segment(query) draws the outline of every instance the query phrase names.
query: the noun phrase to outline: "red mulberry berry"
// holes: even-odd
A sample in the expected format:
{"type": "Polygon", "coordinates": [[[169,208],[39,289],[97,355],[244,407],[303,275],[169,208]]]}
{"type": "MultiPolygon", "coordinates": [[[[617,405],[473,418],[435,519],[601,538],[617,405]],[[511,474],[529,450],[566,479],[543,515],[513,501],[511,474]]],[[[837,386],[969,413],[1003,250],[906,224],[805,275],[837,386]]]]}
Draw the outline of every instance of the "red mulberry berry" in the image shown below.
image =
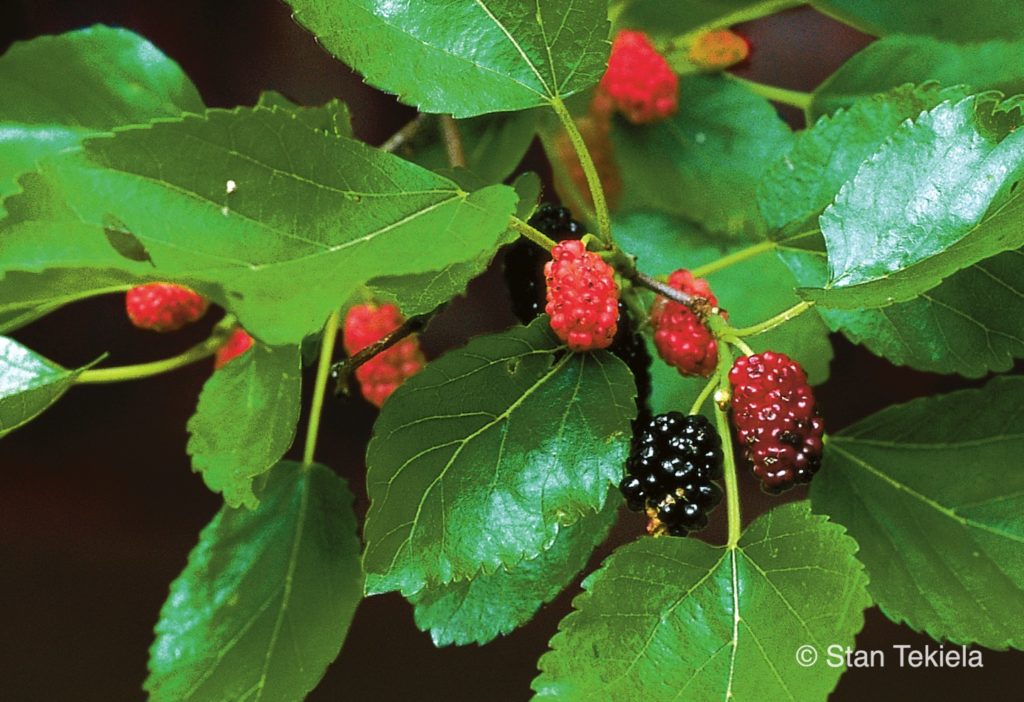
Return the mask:
{"type": "MultiPolygon", "coordinates": [[[[426,361],[415,335],[410,335],[362,364],[354,371],[364,398],[378,408],[406,379],[421,371],[426,361]]],[[[379,341],[402,325],[405,320],[396,306],[389,304],[380,305],[365,304],[353,306],[348,312],[344,324],[344,347],[350,356],[379,341]]]]}
{"type": "Polygon", "coordinates": [[[599,89],[605,93],[628,120],[636,124],[642,124],[662,120],[674,114],[677,108],[678,79],[674,71],[664,58],[652,45],[643,31],[622,30],[616,37],[612,47],[607,70],[600,83],[599,89]]]}
{"type": "Polygon", "coordinates": [[[577,240],[567,240],[556,245],[552,251],[552,260],[545,265],[545,275],[547,287],[547,304],[545,309],[550,318],[550,324],[556,335],[574,351],[586,351],[606,348],[611,345],[617,330],[618,305],[619,291],[614,279],[612,268],[595,253],[586,251],[583,243],[577,240]]]}
{"type": "Polygon", "coordinates": [[[252,347],[254,340],[243,328],[236,328],[226,342],[218,349],[215,355],[215,369],[221,368],[228,362],[246,352],[252,347]]]}
{"type": "Polygon", "coordinates": [[[781,353],[765,352],[736,360],[729,374],[732,391],[732,417],[739,440],[745,446],[746,454],[766,490],[775,493],[788,489],[797,483],[808,483],[821,464],[823,425],[804,371],[799,364],[781,353]]]}
{"type": "MultiPolygon", "coordinates": [[[[666,363],[677,368],[682,375],[707,376],[715,369],[718,359],[717,341],[698,315],[686,305],[658,296],[652,306],[649,318],[655,330],[654,342],[660,356],[666,363]]],[[[688,270],[678,270],[671,274],[668,282],[671,287],[694,296],[705,298],[711,307],[716,307],[718,303],[705,279],[696,279],[688,270]]]]}
{"type": "Polygon", "coordinates": [[[187,287],[168,283],[152,283],[135,287],[127,292],[125,301],[127,316],[136,327],[161,332],[175,331],[201,318],[208,308],[208,300],[187,287]]]}

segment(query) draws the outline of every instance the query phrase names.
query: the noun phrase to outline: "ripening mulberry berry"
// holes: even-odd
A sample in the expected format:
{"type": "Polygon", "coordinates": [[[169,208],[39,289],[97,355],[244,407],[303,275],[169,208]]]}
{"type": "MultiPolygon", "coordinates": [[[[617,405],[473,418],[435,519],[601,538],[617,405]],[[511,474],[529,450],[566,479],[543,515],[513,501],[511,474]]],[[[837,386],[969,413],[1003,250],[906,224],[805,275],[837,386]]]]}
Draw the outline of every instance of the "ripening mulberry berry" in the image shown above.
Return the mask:
{"type": "Polygon", "coordinates": [[[587,251],[581,241],[569,240],[558,243],[552,251],[552,259],[544,266],[547,290],[547,304],[545,310],[550,318],[550,324],[556,335],[568,345],[571,350],[579,352],[605,348],[611,345],[617,330],[619,288],[614,279],[613,269],[595,253],[587,251]]]}
{"type": "Polygon", "coordinates": [[[723,458],[720,436],[708,420],[701,415],[684,416],[677,411],[653,417],[636,435],[627,464],[627,474],[619,485],[631,511],[645,511],[652,522],[651,532],[657,534],[666,531],[671,535],[682,536],[705,527],[708,521],[707,515],[721,500],[722,492],[715,480],[721,478],[723,458]]]}
{"type": "MultiPolygon", "coordinates": [[[[651,308],[650,319],[655,331],[654,342],[660,357],[668,364],[675,367],[682,375],[707,376],[714,372],[718,359],[718,349],[716,340],[701,318],[690,307],[658,295],[651,308]]],[[[668,283],[671,287],[694,296],[705,298],[711,307],[716,307],[718,303],[706,280],[694,278],[688,270],[679,269],[670,275],[668,283]]]]}
{"type": "Polygon", "coordinates": [[[132,324],[139,328],[161,332],[175,331],[201,318],[208,309],[208,300],[189,288],[171,283],[151,283],[132,288],[127,292],[125,300],[126,312],[132,324]]]}
{"type": "MultiPolygon", "coordinates": [[[[546,300],[543,268],[548,256],[537,245],[524,239],[520,239],[506,249],[504,259],[504,275],[511,298],[512,310],[521,323],[527,324],[543,312],[546,300]]],[[[556,242],[571,239],[579,239],[585,232],[583,225],[573,219],[569,209],[546,203],[541,205],[528,223],[556,242]]]]}
{"type": "Polygon", "coordinates": [[[720,70],[731,67],[744,61],[750,56],[750,46],[746,39],[738,34],[727,29],[705,32],[698,37],[691,46],[688,53],[689,60],[699,68],[706,70],[720,70]]]}
{"type": "Polygon", "coordinates": [[[662,120],[674,114],[677,108],[678,79],[675,72],[664,58],[653,46],[644,32],[624,30],[619,32],[614,41],[609,59],[608,67],[598,87],[626,117],[630,121],[636,124],[650,123],[662,120]]]}
{"type": "Polygon", "coordinates": [[[246,352],[252,347],[254,340],[243,328],[236,328],[221,347],[215,352],[215,359],[214,368],[219,369],[232,360],[246,352]]]}
{"type": "Polygon", "coordinates": [[[817,410],[812,390],[800,365],[785,354],[769,352],[737,358],[729,374],[732,391],[732,418],[738,438],[765,490],[774,493],[782,492],[797,483],[808,483],[821,464],[823,423],[817,410]]]}
{"type": "MultiPolygon", "coordinates": [[[[421,371],[426,362],[416,335],[410,335],[362,364],[354,371],[364,398],[378,408],[408,378],[421,371]]],[[[377,342],[400,327],[405,321],[397,307],[390,304],[379,305],[362,304],[350,307],[344,322],[343,344],[348,354],[352,355],[377,342]]]]}

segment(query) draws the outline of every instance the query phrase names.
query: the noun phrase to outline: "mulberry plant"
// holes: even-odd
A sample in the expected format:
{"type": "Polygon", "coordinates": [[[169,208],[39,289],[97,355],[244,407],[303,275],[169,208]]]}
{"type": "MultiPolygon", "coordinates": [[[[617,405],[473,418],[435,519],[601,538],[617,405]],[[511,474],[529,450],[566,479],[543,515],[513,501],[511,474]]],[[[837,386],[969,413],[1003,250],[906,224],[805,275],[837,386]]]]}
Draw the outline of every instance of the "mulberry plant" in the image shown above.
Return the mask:
{"type": "MultiPolygon", "coordinates": [[[[252,106],[209,108],[178,64],[136,33],[103,25],[14,44],[0,58],[0,435],[16,431],[70,392],[86,396],[92,384],[136,381],[202,362],[209,371],[182,443],[198,479],[223,499],[157,613],[144,690],[152,701],[304,700],[339,654],[362,599],[398,592],[436,646],[484,644],[513,632],[566,589],[576,594],[540,659],[532,690],[536,700],[825,700],[851,663],[825,657],[852,648],[870,607],[938,642],[991,650],[1024,649],[1024,378],[1024,208],[1024,14],[1014,0],[977,7],[944,2],[811,0],[812,7],[878,37],[809,94],[748,79],[763,46],[738,25],[805,3],[630,0],[287,0],[296,22],[370,84],[418,113],[379,147],[356,138],[345,103],[305,106],[268,91],[252,106]],[[29,325],[61,308],[104,295],[122,295],[128,328],[207,337],[175,356],[128,366],[105,354],[97,324],[95,361],[74,365],[57,348],[29,348],[29,325]],[[323,410],[335,402],[375,418],[363,465],[327,466],[319,439],[348,430],[323,410]],[[501,266],[508,284],[474,314],[493,317],[465,343],[449,342],[462,297],[476,295],[501,266]],[[911,393],[872,374],[887,366],[950,376],[945,394],[911,393]],[[536,142],[551,166],[539,175],[522,167],[536,142]],[[857,345],[882,360],[856,366],[857,345]]],[[[402,656],[381,656],[377,679],[402,675],[402,656]]],[[[505,690],[466,690],[494,700],[505,690]]]]}

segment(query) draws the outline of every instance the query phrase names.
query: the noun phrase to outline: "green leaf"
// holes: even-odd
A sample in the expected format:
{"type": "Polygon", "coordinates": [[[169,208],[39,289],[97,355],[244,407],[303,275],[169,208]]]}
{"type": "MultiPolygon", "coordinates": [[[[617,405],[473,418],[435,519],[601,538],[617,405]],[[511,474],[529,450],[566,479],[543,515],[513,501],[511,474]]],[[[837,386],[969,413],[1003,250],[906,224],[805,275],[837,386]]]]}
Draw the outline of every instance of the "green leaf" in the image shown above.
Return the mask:
{"type": "Polygon", "coordinates": [[[130,31],[100,26],[16,43],[0,59],[0,199],[17,191],[16,178],[19,173],[34,169],[36,162],[44,156],[75,145],[87,136],[119,126],[204,109],[198,92],[179,67],[149,42],[130,31]]]}
{"type": "Polygon", "coordinates": [[[183,573],[173,583],[156,628],[157,637],[150,651],[150,675],[144,684],[153,702],[190,702],[236,700],[300,701],[315,686],[339,651],[362,593],[353,499],[343,481],[322,465],[303,466],[285,461],[268,474],[257,510],[223,508],[203,531],[183,573]]]}
{"type": "Polygon", "coordinates": [[[288,0],[297,21],[317,35],[320,42],[334,55],[364,75],[369,83],[426,112],[448,113],[460,118],[493,112],[521,110],[544,105],[597,84],[604,70],[609,50],[607,4],[604,0],[547,0],[537,3],[514,0],[428,0],[398,4],[382,0],[288,0]],[[367,47],[387,47],[387,50],[371,50],[367,47]]]}
{"type": "Polygon", "coordinates": [[[948,86],[969,85],[976,91],[993,89],[1012,96],[1024,91],[1024,40],[1008,41],[998,40],[969,44],[945,42],[926,37],[890,36],[875,42],[856,54],[815,90],[808,114],[811,120],[853,103],[857,100],[908,83],[923,83],[934,80],[948,86]]]}
{"type": "MultiPolygon", "coordinates": [[[[496,251],[486,250],[474,260],[450,264],[439,270],[426,273],[401,276],[387,276],[375,279],[369,283],[375,299],[391,302],[397,305],[407,317],[428,313],[455,297],[464,293],[468,283],[486,270],[493,259],[496,251]]],[[[528,219],[536,205],[540,192],[540,181],[536,174],[524,173],[515,180],[513,186],[519,198],[516,215],[521,219],[528,219]]],[[[496,244],[500,246],[516,240],[519,234],[509,228],[496,244]]]]}
{"type": "Polygon", "coordinates": [[[999,377],[981,389],[922,399],[884,410],[831,437],[826,447],[825,463],[810,492],[814,506],[846,526],[861,545],[861,556],[871,576],[871,594],[889,617],[937,638],[995,648],[1024,648],[1024,471],[1020,471],[1020,457],[1024,449],[1024,377],[999,377]]]}
{"type": "Polygon", "coordinates": [[[68,370],[48,360],[10,338],[0,337],[0,438],[33,419],[58,400],[72,385],[83,369],[68,370]]]}
{"type": "Polygon", "coordinates": [[[210,489],[223,494],[228,506],[256,508],[258,502],[253,491],[253,480],[276,464],[292,444],[300,411],[301,385],[301,364],[298,346],[272,347],[257,343],[252,349],[213,373],[203,388],[196,412],[188,422],[190,437],[188,448],[194,470],[202,473],[204,481],[210,489]]]}
{"type": "Polygon", "coordinates": [[[946,100],[964,98],[967,94],[963,88],[944,89],[934,83],[917,87],[906,85],[886,93],[858,101],[847,109],[841,109],[829,117],[822,117],[812,127],[797,134],[791,149],[774,162],[758,185],[757,195],[761,213],[772,230],[791,232],[817,229],[817,217],[834,199],[843,185],[855,175],[862,163],[879,150],[903,122],[935,107],[946,100]]]}
{"type": "MultiPolygon", "coordinates": [[[[744,249],[735,245],[721,247],[707,242],[706,238],[685,222],[654,213],[635,213],[615,218],[615,234],[618,244],[638,258],[638,266],[650,275],[668,274],[679,268],[693,269],[744,249]]],[[[770,248],[746,260],[710,274],[707,278],[722,308],[728,310],[730,322],[738,328],[758,323],[796,304],[800,300],[794,291],[798,281],[770,248]]],[[[786,353],[803,365],[812,383],[819,384],[827,379],[833,354],[826,326],[816,314],[809,312],[767,333],[746,339],[757,352],[769,349],[786,353]]],[[[653,345],[648,344],[653,359],[651,409],[657,413],[675,410],[686,412],[706,384],[708,379],[683,376],[659,359],[653,345]]]]}
{"type": "Polygon", "coordinates": [[[681,35],[728,27],[740,23],[758,19],[762,17],[802,3],[795,0],[634,0],[628,2],[614,24],[620,28],[642,30],[652,37],[670,39],[681,35]]]}
{"type": "Polygon", "coordinates": [[[1015,131],[998,142],[975,113],[975,99],[967,99],[955,104],[945,103],[898,129],[887,144],[862,165],[853,179],[847,182],[820,220],[828,251],[829,281],[824,290],[805,290],[807,297],[829,307],[851,308],[878,307],[907,300],[931,288],[956,271],[995,254],[1024,246],[1024,229],[1019,225],[1024,203],[1020,190],[1006,198],[1006,192],[1019,176],[1024,163],[1024,130],[1015,131]]]}
{"type": "Polygon", "coordinates": [[[540,659],[540,675],[533,684],[538,700],[630,702],[641,699],[750,700],[825,700],[843,671],[823,660],[828,646],[850,647],[863,624],[863,610],[870,605],[862,564],[854,557],[858,546],[840,527],[810,513],[805,502],[779,506],[749,526],[736,549],[717,548],[692,538],[642,538],[618,549],[584,584],[585,591],[574,600],[575,611],[563,620],[548,652],[540,659]],[[822,657],[817,666],[801,667],[795,657],[801,646],[813,646],[822,657]]]}
{"type": "MultiPolygon", "coordinates": [[[[538,109],[525,111],[492,114],[457,122],[468,169],[486,183],[501,183],[514,172],[530,147],[538,130],[542,114],[538,109]]],[[[407,152],[399,151],[401,155],[424,167],[437,172],[442,172],[449,168],[449,160],[439,120],[430,121],[424,132],[418,135],[407,152]]]]}
{"type": "Polygon", "coordinates": [[[317,107],[300,106],[275,91],[266,91],[260,94],[257,106],[289,113],[311,128],[320,130],[334,136],[353,137],[350,114],[347,105],[336,99],[317,107]]]}
{"type": "MultiPolygon", "coordinates": [[[[51,157],[42,170],[50,188],[64,197],[78,216],[96,230],[81,247],[68,247],[62,227],[35,226],[32,235],[20,233],[16,222],[0,229],[0,239],[21,238],[38,254],[0,264],[0,270],[37,270],[78,267],[81,249],[95,250],[110,228],[138,240],[152,259],[151,275],[191,286],[235,313],[250,332],[271,345],[297,343],[306,335],[319,330],[327,316],[362,284],[375,277],[432,271],[452,263],[469,261],[497,248],[515,206],[516,194],[507,186],[492,186],[469,194],[448,180],[358,142],[311,128],[295,114],[280,110],[238,108],[121,131],[111,138],[88,139],[82,152],[51,157]]],[[[106,267],[125,270],[134,264],[110,249],[106,267]]],[[[20,196],[30,201],[39,195],[35,189],[20,196]]],[[[100,263],[90,256],[90,268],[100,263]]]]}
{"type": "Polygon", "coordinates": [[[548,549],[561,529],[604,507],[609,485],[619,481],[629,445],[630,421],[635,413],[635,387],[627,366],[607,351],[582,354],[563,352],[544,315],[528,327],[476,338],[464,348],[446,353],[404,384],[382,408],[367,454],[370,507],[365,528],[367,591],[374,594],[396,589],[409,596],[429,584],[445,583],[513,566],[548,549]]]}
{"type": "Polygon", "coordinates": [[[613,495],[601,512],[586,516],[577,523],[559,531],[551,547],[534,558],[522,561],[510,569],[500,568],[491,574],[481,574],[469,580],[462,580],[443,585],[430,585],[409,598],[415,606],[415,621],[420,630],[430,630],[435,646],[475,644],[484,644],[498,636],[507,634],[531,619],[541,606],[555,598],[576,576],[586,564],[594,548],[604,540],[615,519],[619,502],[613,495]]]}
{"type": "MultiPolygon", "coordinates": [[[[898,365],[906,365],[921,371],[960,374],[969,377],[980,377],[990,372],[1001,372],[1011,369],[1015,358],[1024,358],[1024,335],[1020,323],[1024,313],[1024,250],[1003,253],[976,263],[950,276],[938,286],[907,301],[876,309],[855,310],[818,308],[818,312],[831,329],[842,332],[852,341],[898,365]]],[[[824,250],[782,248],[780,254],[801,285],[821,286],[827,277],[824,250]]]]}
{"type": "Polygon", "coordinates": [[[857,0],[811,0],[811,4],[818,10],[871,34],[882,35],[897,33],[932,36],[937,38],[965,41],[975,41],[993,38],[1019,39],[1024,22],[1024,6],[1017,0],[989,0],[982,6],[964,3],[957,0],[857,0]]]}
{"type": "Polygon", "coordinates": [[[719,76],[690,76],[680,79],[680,95],[685,96],[675,116],[655,125],[631,125],[620,119],[614,121],[613,140],[623,182],[622,211],[655,210],[687,218],[716,233],[753,238],[763,234],[766,228],[758,210],[755,196],[756,186],[768,165],[776,160],[790,145],[792,134],[770,103],[734,82],[719,76]]]}

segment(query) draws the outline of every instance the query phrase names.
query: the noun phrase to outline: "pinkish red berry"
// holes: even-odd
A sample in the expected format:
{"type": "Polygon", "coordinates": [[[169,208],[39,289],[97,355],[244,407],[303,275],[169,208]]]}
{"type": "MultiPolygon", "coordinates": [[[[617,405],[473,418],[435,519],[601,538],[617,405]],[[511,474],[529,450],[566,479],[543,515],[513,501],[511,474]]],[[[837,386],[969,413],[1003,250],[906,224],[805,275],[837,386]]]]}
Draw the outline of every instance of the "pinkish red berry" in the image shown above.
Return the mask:
{"type": "Polygon", "coordinates": [[[660,53],[653,46],[645,33],[631,30],[622,30],[617,35],[612,47],[607,70],[600,83],[599,90],[605,93],[618,110],[636,125],[664,120],[675,113],[677,108],[678,79],[675,72],[660,53]]]}
{"type": "Polygon", "coordinates": [[[169,283],[151,283],[132,288],[127,292],[125,300],[127,316],[136,327],[161,332],[175,331],[201,318],[208,308],[208,301],[196,292],[186,287],[169,283]]]}
{"type": "Polygon", "coordinates": [[[729,374],[732,391],[732,418],[740,443],[746,447],[746,456],[768,492],[782,492],[795,484],[808,482],[821,466],[823,422],[818,413],[812,390],[802,367],[783,353],[768,352],[737,358],[729,374]]]}
{"type": "MultiPolygon", "coordinates": [[[[422,370],[426,362],[416,335],[410,335],[362,364],[355,370],[355,376],[359,382],[362,394],[366,400],[378,407],[407,379],[422,370]]],[[[400,327],[405,320],[395,305],[361,304],[350,308],[344,321],[343,345],[350,356],[379,341],[400,327]]]]}
{"type": "Polygon", "coordinates": [[[224,366],[228,362],[246,352],[252,347],[254,340],[243,328],[238,328],[233,331],[231,335],[220,348],[216,351],[215,358],[214,368],[218,369],[224,366]]]}
{"type": "Polygon", "coordinates": [[[587,251],[580,240],[568,240],[558,243],[552,250],[552,260],[545,264],[546,292],[547,304],[545,308],[554,332],[571,350],[579,352],[606,348],[611,345],[617,330],[619,289],[614,279],[613,269],[595,253],[587,251]]]}
{"type": "MultiPolygon", "coordinates": [[[[718,360],[717,341],[702,319],[689,307],[659,295],[651,307],[650,320],[655,331],[654,342],[660,357],[668,364],[676,368],[682,375],[697,376],[708,376],[714,371],[718,360]]],[[[667,283],[673,288],[697,297],[705,298],[711,307],[716,307],[718,303],[706,280],[695,278],[688,270],[680,269],[671,274],[667,283]]]]}

